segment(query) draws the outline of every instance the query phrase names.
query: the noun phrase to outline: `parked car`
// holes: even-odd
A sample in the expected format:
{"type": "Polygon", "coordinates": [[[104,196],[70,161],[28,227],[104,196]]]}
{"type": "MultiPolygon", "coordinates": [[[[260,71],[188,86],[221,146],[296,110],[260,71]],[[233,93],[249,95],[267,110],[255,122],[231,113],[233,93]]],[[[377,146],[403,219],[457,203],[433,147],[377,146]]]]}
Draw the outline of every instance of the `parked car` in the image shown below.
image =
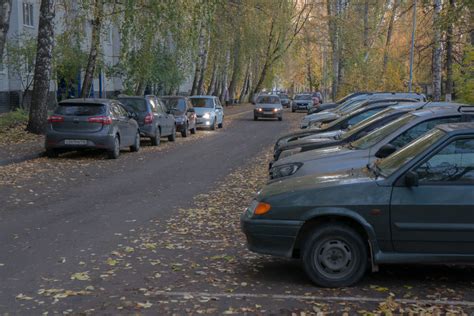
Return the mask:
{"type": "Polygon", "coordinates": [[[292,258],[300,258],[307,276],[317,285],[325,287],[343,287],[356,284],[364,275],[370,265],[375,272],[380,264],[421,263],[465,263],[474,261],[474,235],[470,233],[474,224],[474,196],[472,192],[474,181],[474,123],[462,123],[438,126],[407,145],[395,154],[370,166],[348,172],[311,175],[274,182],[264,187],[241,216],[241,227],[247,239],[248,248],[254,252],[292,258]]]}
{"type": "Polygon", "coordinates": [[[361,95],[366,95],[370,93],[366,92],[363,92],[359,91],[361,92],[355,92],[348,95],[334,102],[329,102],[323,103],[317,106],[318,107],[313,107],[308,114],[318,113],[319,112],[329,110],[335,108],[345,102],[356,97],[358,97],[361,95]]]}
{"type": "Polygon", "coordinates": [[[152,146],[156,146],[160,144],[161,137],[167,137],[169,141],[175,141],[176,135],[176,128],[174,116],[166,112],[166,108],[162,102],[155,96],[151,95],[145,96],[119,96],[118,99],[123,105],[127,111],[137,114],[137,119],[140,129],[140,134],[141,136],[150,138],[152,146]]]}
{"type": "Polygon", "coordinates": [[[281,103],[280,99],[278,95],[265,95],[263,96],[259,96],[256,101],[254,105],[254,120],[258,120],[260,118],[276,118],[281,122],[283,118],[283,107],[281,103]]]}
{"type": "Polygon", "coordinates": [[[292,112],[295,112],[301,110],[308,111],[313,107],[313,103],[312,96],[311,94],[296,94],[292,102],[291,108],[292,112]]]}
{"type": "MultiPolygon", "coordinates": [[[[408,143],[439,124],[449,123],[468,122],[474,120],[474,107],[468,106],[449,106],[447,107],[434,107],[416,111],[406,114],[375,130],[365,136],[344,145],[340,140],[333,142],[335,146],[321,146],[317,148],[326,148],[325,152],[307,150],[309,146],[303,149],[293,148],[292,152],[280,154],[281,160],[272,164],[271,176],[275,178],[285,176],[299,176],[324,172],[347,170],[364,166],[378,159],[387,157],[403,147],[408,143]],[[298,171],[282,174],[279,168],[298,164],[298,171]],[[333,165],[334,161],[339,165],[333,165]]],[[[401,111],[396,111],[391,114],[387,114],[387,118],[392,117],[398,112],[398,116],[401,111]]],[[[369,120],[365,125],[370,125],[369,120]]]]}
{"type": "Polygon", "coordinates": [[[373,94],[360,95],[349,100],[335,108],[334,109],[317,113],[308,115],[303,118],[299,127],[303,129],[309,127],[311,122],[315,123],[320,122],[328,122],[332,121],[336,119],[342,115],[349,113],[354,110],[364,105],[365,101],[376,100],[394,100],[392,101],[401,100],[399,101],[408,100],[412,100],[415,102],[421,102],[426,101],[426,97],[422,94],[416,93],[371,93],[373,94]]]}
{"type": "Polygon", "coordinates": [[[181,96],[165,96],[160,98],[165,105],[168,112],[172,114],[175,118],[176,128],[177,132],[180,132],[182,137],[187,137],[189,132],[192,134],[196,134],[196,114],[192,104],[187,97],[181,96]]]}
{"type": "Polygon", "coordinates": [[[279,93],[278,95],[280,99],[282,106],[285,107],[289,108],[291,103],[291,101],[288,95],[284,93],[279,93]]]}
{"type": "Polygon", "coordinates": [[[140,148],[140,130],[134,114],[127,112],[118,101],[105,99],[73,99],[60,102],[52,115],[48,117],[48,122],[45,141],[46,153],[48,157],[56,157],[63,152],[72,150],[91,149],[89,148],[107,150],[109,158],[118,158],[121,149],[129,147],[132,152],[137,152],[140,148]]]}
{"type": "Polygon", "coordinates": [[[204,127],[209,128],[215,131],[216,127],[221,128],[223,127],[224,119],[224,113],[223,108],[218,97],[214,96],[191,96],[190,100],[193,106],[197,116],[197,119],[196,123],[197,127],[204,127]]]}

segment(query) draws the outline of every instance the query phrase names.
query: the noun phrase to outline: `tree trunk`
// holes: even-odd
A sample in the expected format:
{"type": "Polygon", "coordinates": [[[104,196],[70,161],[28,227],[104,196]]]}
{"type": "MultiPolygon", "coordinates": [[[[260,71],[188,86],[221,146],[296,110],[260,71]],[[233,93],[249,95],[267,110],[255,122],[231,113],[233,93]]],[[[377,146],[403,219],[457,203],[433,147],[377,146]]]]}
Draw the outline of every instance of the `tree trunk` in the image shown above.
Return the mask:
{"type": "Polygon", "coordinates": [[[224,103],[229,99],[228,92],[228,71],[230,60],[230,52],[228,49],[226,53],[226,58],[222,80],[221,90],[220,95],[220,100],[222,104],[226,104],[224,103]]]}
{"type": "Polygon", "coordinates": [[[441,35],[440,15],[441,9],[441,0],[434,0],[434,12],[433,19],[434,39],[433,62],[433,75],[432,79],[433,91],[433,101],[440,101],[441,97],[441,35]]]}
{"type": "Polygon", "coordinates": [[[244,102],[249,90],[250,78],[250,65],[248,65],[247,68],[244,81],[240,95],[239,99],[239,103],[243,103],[244,102]]]}
{"type": "Polygon", "coordinates": [[[201,68],[203,63],[202,61],[204,54],[205,47],[204,46],[204,25],[201,21],[200,26],[200,28],[198,42],[199,50],[198,57],[197,57],[195,65],[196,65],[195,69],[195,73],[192,87],[191,91],[191,95],[195,95],[199,92],[198,90],[199,82],[201,75],[201,68]]]}
{"type": "Polygon", "coordinates": [[[369,0],[365,0],[364,5],[364,9],[363,20],[364,24],[363,39],[363,43],[366,54],[369,47],[369,4],[369,0]]]}
{"type": "MultiPolygon", "coordinates": [[[[452,101],[453,85],[453,70],[452,66],[453,62],[453,24],[454,23],[450,22],[447,27],[446,44],[446,93],[445,100],[448,102],[452,101]]],[[[451,16],[453,13],[455,8],[456,2],[455,0],[449,0],[449,7],[448,16],[451,16]]]]}
{"type": "Polygon", "coordinates": [[[333,5],[338,6],[338,2],[327,1],[327,8],[328,24],[330,41],[331,45],[332,55],[332,90],[332,99],[335,100],[337,96],[339,83],[339,45],[338,26],[336,21],[338,9],[331,8],[333,5]]]}
{"type": "Polygon", "coordinates": [[[85,98],[89,97],[92,84],[100,46],[100,37],[103,15],[103,0],[95,0],[94,11],[94,18],[92,22],[92,26],[91,45],[89,54],[87,67],[85,73],[82,86],[81,97],[85,98]]]}
{"type": "Polygon", "coordinates": [[[37,45],[37,51],[33,83],[32,100],[29,113],[29,118],[27,130],[36,134],[42,134],[46,131],[47,119],[48,97],[50,84],[52,64],[52,56],[54,37],[54,0],[43,0],[41,1],[37,45]]]}
{"type": "Polygon", "coordinates": [[[241,48],[240,41],[241,41],[240,32],[234,36],[236,36],[234,42],[233,67],[231,80],[229,86],[229,98],[231,99],[235,99],[236,88],[237,86],[237,81],[239,80],[240,74],[240,52],[241,48]]]}
{"type": "Polygon", "coordinates": [[[0,64],[2,61],[2,59],[6,42],[8,32],[9,28],[9,23],[11,14],[12,2],[11,0],[0,0],[0,64]]]}
{"type": "Polygon", "coordinates": [[[387,32],[387,36],[385,44],[383,59],[382,74],[382,80],[384,80],[384,78],[386,70],[388,63],[389,53],[392,35],[393,33],[393,28],[395,19],[400,2],[400,0],[395,0],[392,10],[392,12],[389,23],[387,32]]]}
{"type": "Polygon", "coordinates": [[[215,61],[213,64],[213,68],[210,83],[207,90],[207,95],[213,95],[215,88],[216,79],[217,73],[217,63],[215,61]]]}
{"type": "Polygon", "coordinates": [[[203,55],[201,59],[201,68],[200,77],[198,85],[197,90],[200,95],[204,94],[204,83],[205,75],[207,67],[208,59],[208,54],[210,46],[210,42],[211,38],[210,30],[208,30],[208,39],[207,44],[204,50],[203,55]]]}

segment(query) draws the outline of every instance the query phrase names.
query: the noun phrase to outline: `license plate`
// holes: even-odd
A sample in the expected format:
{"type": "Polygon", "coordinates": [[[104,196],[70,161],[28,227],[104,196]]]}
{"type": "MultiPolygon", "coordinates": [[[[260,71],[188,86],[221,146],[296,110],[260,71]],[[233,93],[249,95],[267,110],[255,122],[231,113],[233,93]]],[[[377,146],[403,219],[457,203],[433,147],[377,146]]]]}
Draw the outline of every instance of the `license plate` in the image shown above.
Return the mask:
{"type": "Polygon", "coordinates": [[[264,114],[273,114],[273,111],[264,111],[264,114]]]}
{"type": "Polygon", "coordinates": [[[87,144],[87,140],[76,140],[68,139],[63,142],[67,145],[85,145],[87,144]]]}

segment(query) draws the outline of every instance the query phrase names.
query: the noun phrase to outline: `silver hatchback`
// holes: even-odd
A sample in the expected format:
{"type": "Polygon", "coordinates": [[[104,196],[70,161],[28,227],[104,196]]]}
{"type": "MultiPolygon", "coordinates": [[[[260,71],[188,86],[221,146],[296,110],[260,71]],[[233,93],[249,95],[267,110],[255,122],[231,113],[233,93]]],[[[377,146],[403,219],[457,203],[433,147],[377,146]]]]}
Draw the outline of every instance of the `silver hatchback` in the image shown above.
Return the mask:
{"type": "Polygon", "coordinates": [[[48,119],[48,123],[45,142],[46,153],[50,157],[56,157],[62,152],[74,150],[89,149],[102,149],[107,151],[110,158],[114,159],[118,157],[122,148],[129,147],[131,151],[138,151],[140,147],[140,132],[138,124],[134,118],[135,115],[127,112],[118,101],[105,99],[76,99],[61,101],[53,114],[48,119]]]}

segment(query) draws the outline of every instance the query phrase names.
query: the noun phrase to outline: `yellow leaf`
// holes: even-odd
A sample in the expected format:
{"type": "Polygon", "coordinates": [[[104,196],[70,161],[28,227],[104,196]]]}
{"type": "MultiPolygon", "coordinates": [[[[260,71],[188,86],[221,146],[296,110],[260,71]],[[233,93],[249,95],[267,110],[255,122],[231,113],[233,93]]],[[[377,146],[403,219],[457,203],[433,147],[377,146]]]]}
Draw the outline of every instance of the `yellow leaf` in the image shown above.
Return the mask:
{"type": "Polygon", "coordinates": [[[90,280],[90,278],[88,274],[88,271],[84,272],[81,272],[75,273],[71,275],[71,280],[76,280],[85,281],[90,280]]]}

